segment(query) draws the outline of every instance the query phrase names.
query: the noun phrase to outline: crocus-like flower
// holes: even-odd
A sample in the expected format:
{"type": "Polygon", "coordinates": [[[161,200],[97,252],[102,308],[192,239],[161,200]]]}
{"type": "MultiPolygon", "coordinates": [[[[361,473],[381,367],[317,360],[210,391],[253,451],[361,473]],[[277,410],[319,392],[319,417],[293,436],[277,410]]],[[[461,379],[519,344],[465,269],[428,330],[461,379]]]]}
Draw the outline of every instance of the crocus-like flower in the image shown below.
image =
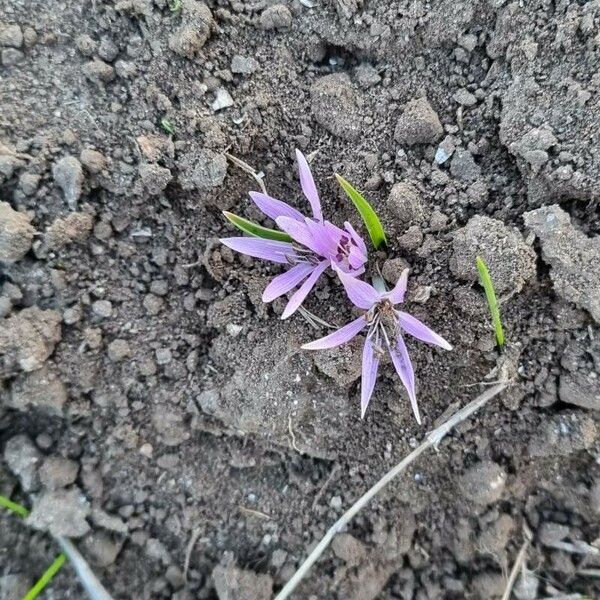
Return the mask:
{"type": "Polygon", "coordinates": [[[352,303],[368,312],[333,333],[313,342],[302,345],[303,349],[316,350],[333,348],[351,340],[363,329],[368,328],[367,334],[363,350],[361,389],[361,417],[364,417],[376,380],[380,360],[386,351],[389,353],[396,370],[408,393],[417,423],[421,423],[416,397],[414,371],[404,339],[405,332],[422,341],[450,350],[451,346],[448,342],[410,314],[396,309],[395,305],[403,302],[407,286],[408,268],[402,274],[393,290],[389,291],[379,291],[367,283],[352,277],[338,270],[338,274],[352,303]]]}
{"type": "Polygon", "coordinates": [[[306,217],[293,207],[286,203],[259,192],[251,192],[250,196],[260,210],[276,222],[278,226],[292,238],[293,242],[277,241],[246,237],[223,238],[219,241],[234,250],[257,258],[290,265],[289,270],[273,279],[265,289],[262,298],[264,302],[269,302],[300,286],[291,297],[282,314],[283,319],[287,318],[300,306],[323,272],[330,266],[334,265],[338,271],[353,276],[362,274],[367,257],[367,250],[364,241],[347,221],[342,229],[323,219],[321,205],[312,174],[305,158],[300,151],[296,150],[301,187],[312,208],[313,218],[306,217]]]}

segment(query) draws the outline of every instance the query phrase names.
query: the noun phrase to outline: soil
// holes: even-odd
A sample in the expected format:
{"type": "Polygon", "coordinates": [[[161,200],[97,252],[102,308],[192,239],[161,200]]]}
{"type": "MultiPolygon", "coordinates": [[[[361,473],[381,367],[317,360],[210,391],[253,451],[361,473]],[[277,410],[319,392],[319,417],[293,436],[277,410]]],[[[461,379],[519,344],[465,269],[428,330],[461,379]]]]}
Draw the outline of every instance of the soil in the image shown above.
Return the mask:
{"type": "MultiPolygon", "coordinates": [[[[295,599],[498,599],[528,530],[533,538],[513,597],[525,600],[574,593],[600,598],[600,345],[600,209],[600,1],[416,0],[210,0],[207,4],[194,0],[0,0],[0,486],[0,492],[34,509],[28,523],[0,513],[0,598],[19,598],[58,551],[45,531],[72,536],[114,598],[267,599],[283,586],[322,534],[349,505],[416,445],[433,425],[474,397],[508,365],[513,384],[389,488],[341,534],[298,589],[295,599]],[[247,197],[258,184],[224,155],[228,152],[262,172],[269,193],[305,210],[294,161],[295,147],[309,156],[328,219],[361,223],[332,175],[337,171],[365,193],[385,224],[390,246],[369,256],[391,283],[410,265],[407,309],[454,344],[452,353],[411,342],[423,425],[418,426],[391,364],[384,364],[365,420],[359,419],[360,340],[326,353],[304,353],[299,345],[323,335],[298,314],[281,322],[282,300],[264,306],[260,293],[279,268],[234,254],[217,240],[234,232],[219,211],[228,209],[269,226],[247,197]],[[486,259],[498,291],[508,344],[498,353],[475,267],[477,254],[486,259]]],[[[326,275],[306,301],[307,309],[339,327],[353,316],[338,281],[326,275]]],[[[73,570],[65,566],[46,593],[47,598],[83,598],[73,570]]]]}

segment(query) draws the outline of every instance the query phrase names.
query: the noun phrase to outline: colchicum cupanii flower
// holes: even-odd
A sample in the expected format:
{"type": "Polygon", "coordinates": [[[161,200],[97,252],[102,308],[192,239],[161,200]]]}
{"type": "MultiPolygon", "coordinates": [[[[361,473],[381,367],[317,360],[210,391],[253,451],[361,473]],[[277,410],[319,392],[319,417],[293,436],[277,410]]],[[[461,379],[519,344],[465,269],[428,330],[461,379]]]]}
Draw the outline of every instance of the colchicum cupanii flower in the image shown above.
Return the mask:
{"type": "Polygon", "coordinates": [[[296,209],[286,203],[259,192],[251,192],[250,196],[260,210],[277,223],[278,227],[292,238],[292,242],[246,237],[235,237],[220,239],[222,243],[234,250],[250,256],[291,266],[286,272],[274,278],[265,289],[262,298],[263,302],[269,302],[289,292],[299,286],[290,298],[282,315],[283,319],[288,318],[300,306],[323,272],[330,266],[351,278],[363,273],[367,255],[366,244],[347,221],[342,229],[323,219],[321,204],[314,180],[305,157],[300,151],[296,150],[301,187],[312,208],[313,218],[306,217],[296,209]]]}
{"type": "Polygon", "coordinates": [[[379,364],[381,359],[387,351],[402,382],[407,391],[416,420],[421,423],[416,397],[414,371],[404,339],[405,332],[422,341],[451,350],[451,345],[416,318],[405,312],[396,309],[395,305],[402,303],[406,292],[408,277],[408,268],[402,274],[392,291],[380,291],[366,282],[354,278],[339,270],[338,274],[349,298],[354,305],[366,311],[366,313],[333,333],[313,342],[303,345],[302,349],[317,350],[333,348],[349,341],[364,329],[368,328],[362,356],[361,401],[361,418],[364,416],[375,386],[379,364]]]}

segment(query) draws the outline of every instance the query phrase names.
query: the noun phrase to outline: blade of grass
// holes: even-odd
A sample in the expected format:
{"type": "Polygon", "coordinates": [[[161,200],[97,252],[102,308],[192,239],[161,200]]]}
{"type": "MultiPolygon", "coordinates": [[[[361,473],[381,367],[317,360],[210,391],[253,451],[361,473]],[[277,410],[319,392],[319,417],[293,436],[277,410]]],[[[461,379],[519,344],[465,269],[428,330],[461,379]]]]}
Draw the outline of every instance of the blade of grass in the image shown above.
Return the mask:
{"type": "Polygon", "coordinates": [[[28,509],[21,505],[12,501],[8,498],[4,496],[0,495],[0,506],[1,506],[13,512],[23,518],[26,518],[29,514],[28,509]]]}
{"type": "Polygon", "coordinates": [[[235,226],[242,231],[252,236],[264,239],[288,242],[292,242],[292,238],[287,233],[261,226],[250,221],[244,218],[227,211],[223,211],[224,216],[235,226]]]}
{"type": "Polygon", "coordinates": [[[369,203],[359,191],[354,188],[351,184],[336,172],[335,177],[342,188],[352,201],[357,209],[364,222],[374,247],[377,249],[383,244],[387,244],[386,236],[382,225],[375,211],[369,203]]]}
{"type": "Polygon", "coordinates": [[[476,258],[476,262],[482,285],[485,291],[486,296],[495,332],[497,343],[500,348],[504,346],[505,340],[500,314],[498,302],[488,268],[484,261],[481,257],[477,256],[476,258]]]}
{"type": "Polygon", "coordinates": [[[40,578],[28,592],[24,597],[23,600],[33,600],[38,597],[49,584],[54,577],[62,567],[66,560],[65,554],[61,553],[57,557],[40,578]]]}

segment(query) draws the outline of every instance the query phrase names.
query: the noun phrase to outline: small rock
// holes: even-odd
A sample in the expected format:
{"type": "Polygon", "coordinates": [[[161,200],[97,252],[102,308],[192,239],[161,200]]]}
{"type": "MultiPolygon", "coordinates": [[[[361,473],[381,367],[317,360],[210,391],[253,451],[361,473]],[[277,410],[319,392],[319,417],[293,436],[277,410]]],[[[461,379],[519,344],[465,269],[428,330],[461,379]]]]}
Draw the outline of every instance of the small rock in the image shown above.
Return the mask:
{"type": "Polygon", "coordinates": [[[118,516],[109,514],[99,508],[93,507],[91,514],[91,519],[94,525],[101,528],[124,535],[128,533],[129,529],[128,525],[121,520],[118,516]]]}
{"type": "Polygon", "coordinates": [[[514,587],[513,593],[517,600],[536,600],[538,597],[538,593],[540,581],[538,577],[526,568],[522,570],[522,571],[514,587]]]}
{"type": "Polygon", "coordinates": [[[402,273],[406,269],[411,267],[405,259],[397,257],[399,258],[389,259],[384,262],[382,269],[382,274],[386,281],[393,286],[397,283],[402,273]]]}
{"type": "Polygon", "coordinates": [[[364,544],[351,535],[346,533],[342,533],[337,535],[336,535],[331,544],[332,550],[336,556],[345,562],[350,567],[357,566],[367,558],[367,550],[364,544]]]}
{"type": "Polygon", "coordinates": [[[83,66],[83,72],[87,79],[96,84],[103,84],[111,82],[115,79],[115,70],[112,66],[97,58],[93,59],[95,60],[90,61],[83,66]]]}
{"type": "Polygon", "coordinates": [[[165,574],[165,578],[174,589],[179,589],[183,587],[186,583],[186,579],[184,573],[178,567],[174,565],[170,565],[167,569],[165,574]]]}
{"type": "Polygon", "coordinates": [[[68,398],[67,390],[59,375],[45,366],[31,372],[19,375],[14,381],[11,389],[10,406],[23,412],[28,412],[33,408],[50,415],[62,415],[64,405],[68,398]]]}
{"type": "Polygon", "coordinates": [[[435,154],[434,161],[439,165],[444,164],[447,160],[451,158],[455,150],[455,145],[453,140],[451,136],[447,136],[439,145],[437,149],[435,154]]]}
{"type": "Polygon", "coordinates": [[[3,66],[8,67],[17,65],[22,62],[25,58],[25,54],[19,50],[12,48],[2,49],[1,56],[1,62],[3,66]]]}
{"type": "Polygon", "coordinates": [[[152,315],[153,316],[159,314],[164,307],[164,300],[161,298],[153,294],[147,294],[144,298],[142,304],[148,315],[152,315]]]}
{"type": "Polygon", "coordinates": [[[101,318],[109,318],[112,314],[112,305],[110,301],[104,300],[96,300],[92,305],[92,312],[97,316],[101,318]]]}
{"type": "Polygon", "coordinates": [[[93,149],[85,149],[81,152],[79,160],[88,172],[92,174],[98,174],[107,167],[107,161],[103,154],[93,149]]]}
{"type": "Polygon", "coordinates": [[[82,243],[86,241],[93,227],[93,218],[91,214],[84,212],[73,212],[63,218],[57,218],[48,228],[44,234],[44,249],[54,251],[58,250],[71,243],[82,243]]]}
{"type": "Polygon", "coordinates": [[[98,48],[98,55],[101,59],[110,63],[114,61],[117,57],[119,53],[119,50],[115,43],[109,38],[103,37],[98,48]]]}
{"type": "Polygon", "coordinates": [[[448,221],[448,217],[443,213],[435,208],[431,215],[429,226],[432,232],[439,232],[445,229],[447,225],[448,221]]]}
{"type": "Polygon", "coordinates": [[[90,506],[79,488],[75,487],[68,490],[60,490],[46,491],[36,498],[31,512],[26,521],[32,527],[36,529],[49,532],[53,535],[77,538],[85,535],[90,529],[86,519],[90,512],[90,506]]]}
{"type": "Polygon", "coordinates": [[[235,74],[250,75],[256,71],[259,67],[259,63],[254,58],[250,57],[246,57],[239,55],[234,55],[231,62],[231,71],[235,74]]]}
{"type": "Polygon", "coordinates": [[[394,216],[398,218],[401,224],[409,225],[419,224],[424,222],[426,218],[426,210],[419,191],[416,187],[407,182],[400,182],[393,185],[387,200],[387,207],[394,216]]]}
{"type": "Polygon", "coordinates": [[[100,531],[94,532],[86,536],[82,543],[82,547],[93,565],[102,568],[106,568],[114,563],[123,545],[116,542],[105,532],[100,531]]]}
{"type": "Polygon", "coordinates": [[[180,173],[179,182],[184,190],[190,190],[207,191],[222,185],[227,173],[227,160],[224,155],[208,149],[204,149],[196,153],[188,155],[182,161],[182,170],[180,173]]]}
{"type": "Polygon", "coordinates": [[[252,571],[240,569],[231,563],[227,565],[219,565],[215,567],[212,573],[212,577],[219,600],[271,600],[273,582],[271,576],[267,574],[257,574],[252,571]]]}
{"type": "Polygon", "coordinates": [[[60,326],[61,316],[56,310],[41,310],[37,307],[31,307],[22,310],[5,319],[0,330],[0,357],[11,366],[19,367],[25,371],[32,371],[41,367],[46,359],[51,355],[57,342],[61,340],[61,330],[60,326]]]}
{"type": "Polygon", "coordinates": [[[21,29],[19,25],[14,24],[6,27],[0,30],[0,46],[16,48],[20,48],[23,44],[23,34],[21,29]]]}
{"type": "Polygon", "coordinates": [[[190,59],[194,57],[205,44],[210,36],[214,23],[212,13],[208,6],[204,3],[196,0],[183,0],[181,14],[183,23],[169,38],[168,43],[170,50],[181,56],[190,59]]]}
{"type": "Polygon", "coordinates": [[[37,191],[41,177],[42,176],[32,173],[25,172],[20,175],[18,185],[19,190],[26,196],[31,196],[37,191]]]}
{"type": "Polygon", "coordinates": [[[290,27],[292,23],[292,15],[290,10],[283,4],[274,4],[263,11],[260,16],[259,23],[262,30],[270,30],[290,27]]]}
{"type": "Polygon", "coordinates": [[[39,471],[40,481],[47,489],[54,490],[68,486],[75,482],[77,477],[79,466],[77,462],[60,456],[49,456],[44,461],[39,471]]]}
{"type": "Polygon", "coordinates": [[[9,297],[4,296],[0,296],[0,319],[2,319],[10,314],[12,307],[12,303],[9,297]]]}
{"type": "Polygon", "coordinates": [[[42,461],[42,456],[31,440],[26,435],[22,434],[11,438],[7,441],[4,450],[4,459],[10,470],[19,480],[22,488],[24,492],[33,492],[39,489],[40,483],[38,471],[42,461]]]}
{"type": "Polygon", "coordinates": [[[312,111],[316,121],[333,135],[351,141],[357,139],[361,132],[360,124],[361,120],[356,93],[348,76],[344,73],[335,73],[318,78],[313,84],[310,91],[312,111]]]}
{"type": "Polygon", "coordinates": [[[66,309],[63,313],[63,322],[67,325],[72,325],[78,322],[82,319],[83,315],[80,305],[74,305],[74,306],[66,309]]]}
{"type": "Polygon", "coordinates": [[[97,49],[97,43],[87,34],[83,34],[76,37],[75,42],[76,46],[80,53],[87,57],[91,57],[95,53],[97,49]]]}
{"type": "Polygon", "coordinates": [[[429,103],[427,99],[424,97],[409,102],[405,105],[403,113],[398,120],[395,130],[394,137],[397,142],[402,145],[411,146],[418,144],[433,144],[440,138],[443,133],[443,129],[438,116],[429,103]]]}
{"type": "Polygon", "coordinates": [[[506,472],[498,465],[490,461],[483,461],[470,468],[460,477],[459,488],[465,498],[472,501],[477,504],[482,505],[492,504],[501,498],[506,482],[506,472]]]}
{"type": "Polygon", "coordinates": [[[472,578],[472,588],[475,593],[474,598],[479,598],[487,600],[495,600],[501,598],[506,587],[506,580],[503,574],[489,571],[491,572],[487,572],[481,573],[472,578]]]}
{"type": "Polygon", "coordinates": [[[145,547],[145,552],[146,556],[152,560],[159,561],[165,565],[169,565],[172,561],[171,557],[167,549],[161,541],[155,538],[150,538],[146,540],[145,547]]]}
{"type": "Polygon", "coordinates": [[[550,522],[543,522],[538,531],[538,536],[540,541],[544,546],[553,547],[558,543],[565,539],[569,534],[569,527],[562,524],[550,522]]]}
{"type": "Polygon", "coordinates": [[[409,251],[413,251],[417,249],[423,242],[424,237],[423,233],[421,229],[418,225],[411,225],[408,229],[403,235],[398,238],[397,242],[399,247],[404,250],[409,251]]]}
{"type": "Polygon", "coordinates": [[[588,237],[571,223],[570,215],[557,205],[543,207],[524,214],[525,225],[531,229],[540,240],[543,260],[551,267],[550,274],[556,293],[561,297],[588,311],[596,322],[600,324],[600,236],[588,237]]]}
{"type": "Polygon", "coordinates": [[[453,251],[449,265],[453,274],[460,279],[471,282],[477,281],[476,257],[481,256],[487,264],[497,293],[519,292],[525,284],[534,278],[536,273],[535,253],[531,247],[525,243],[521,235],[517,229],[505,225],[500,221],[484,216],[476,215],[470,219],[466,226],[454,232],[453,251]]]}
{"type": "Polygon", "coordinates": [[[470,182],[478,180],[481,176],[481,170],[475,161],[471,153],[467,150],[459,148],[454,153],[450,165],[450,171],[453,177],[461,181],[470,182]]]}
{"type": "Polygon", "coordinates": [[[173,140],[169,137],[160,135],[151,134],[147,135],[140,135],[136,139],[143,157],[150,162],[156,162],[162,159],[174,157],[175,153],[173,140]]]}
{"type": "Polygon", "coordinates": [[[127,341],[122,339],[115,339],[108,345],[107,350],[108,356],[110,360],[114,362],[118,362],[130,356],[131,351],[129,345],[127,341]]]}
{"type": "Polygon", "coordinates": [[[173,179],[170,169],[158,165],[153,163],[139,165],[139,174],[143,185],[146,191],[151,195],[158,195],[165,190],[167,186],[173,179]]]}
{"type": "Polygon", "coordinates": [[[11,206],[6,202],[0,202],[0,262],[9,263],[13,263],[23,258],[31,248],[33,238],[35,231],[34,227],[30,223],[30,219],[26,214],[13,210],[11,206]]]}
{"type": "Polygon", "coordinates": [[[458,103],[464,106],[470,107],[474,106],[477,102],[477,98],[471,93],[467,89],[461,88],[453,95],[453,99],[458,103]]]}
{"type": "Polygon", "coordinates": [[[84,176],[82,166],[78,159],[72,156],[65,156],[52,166],[52,171],[54,179],[58,186],[62,189],[64,197],[68,205],[71,210],[76,210],[78,201],[81,195],[84,176]]]}
{"type": "Polygon", "coordinates": [[[382,80],[377,69],[368,63],[361,63],[353,70],[358,84],[361,89],[367,89],[377,84],[382,80]]]}
{"type": "Polygon", "coordinates": [[[215,93],[215,98],[211,105],[213,111],[217,112],[217,111],[233,106],[234,102],[229,92],[224,88],[218,88],[215,93]]]}
{"type": "Polygon", "coordinates": [[[600,383],[598,377],[600,370],[600,340],[587,338],[587,340],[574,340],[570,342],[562,353],[561,362],[563,369],[560,375],[559,386],[559,397],[561,401],[584,408],[600,411],[600,383]]]}
{"type": "Polygon", "coordinates": [[[36,44],[38,37],[37,33],[34,28],[28,26],[23,29],[23,38],[24,44],[27,48],[31,48],[36,44]]]}

